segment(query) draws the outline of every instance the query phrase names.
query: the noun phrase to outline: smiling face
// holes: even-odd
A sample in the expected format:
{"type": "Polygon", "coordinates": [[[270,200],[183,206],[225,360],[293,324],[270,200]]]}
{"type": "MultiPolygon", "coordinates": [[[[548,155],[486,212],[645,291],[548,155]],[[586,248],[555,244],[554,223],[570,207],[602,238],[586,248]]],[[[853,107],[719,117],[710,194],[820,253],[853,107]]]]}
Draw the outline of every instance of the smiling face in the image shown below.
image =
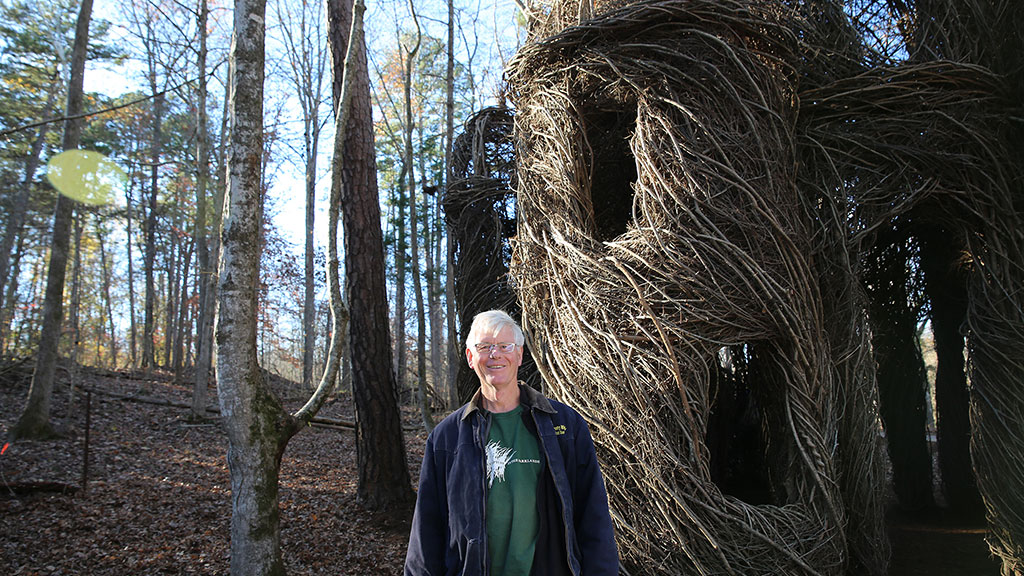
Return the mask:
{"type": "Polygon", "coordinates": [[[522,362],[523,354],[523,347],[517,344],[512,352],[503,352],[500,347],[495,346],[490,350],[477,351],[475,344],[504,344],[516,342],[516,336],[512,326],[504,325],[498,330],[489,334],[473,332],[466,349],[466,354],[469,364],[477,375],[482,386],[487,386],[497,389],[503,389],[516,386],[518,381],[518,369],[522,362]]]}

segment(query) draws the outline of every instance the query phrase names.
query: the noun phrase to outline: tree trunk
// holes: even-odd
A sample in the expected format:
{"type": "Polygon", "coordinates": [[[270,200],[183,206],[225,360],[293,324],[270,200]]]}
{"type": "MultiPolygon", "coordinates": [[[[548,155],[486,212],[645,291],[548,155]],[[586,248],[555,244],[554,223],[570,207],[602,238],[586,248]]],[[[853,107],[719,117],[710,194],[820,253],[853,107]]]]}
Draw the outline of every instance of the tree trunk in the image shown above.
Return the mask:
{"type": "MultiPolygon", "coordinates": [[[[220,146],[217,150],[217,180],[213,202],[213,218],[212,227],[215,232],[210,247],[210,260],[211,270],[208,279],[206,306],[207,310],[206,324],[203,328],[205,334],[203,338],[204,344],[200,351],[196,367],[197,379],[203,378],[202,384],[197,380],[197,386],[202,385],[205,395],[207,382],[213,367],[213,349],[216,343],[213,337],[213,324],[217,314],[218,299],[217,292],[220,275],[220,249],[224,208],[224,194],[227,189],[227,144],[230,133],[230,114],[228,106],[229,102],[230,86],[233,82],[234,73],[232,68],[228,66],[228,81],[224,96],[224,105],[221,112],[220,127],[220,146]]],[[[198,410],[197,399],[193,397],[193,413],[198,410]]]]}
{"type": "Polygon", "coordinates": [[[231,58],[234,69],[230,97],[232,125],[228,164],[229,176],[229,209],[224,226],[219,294],[220,310],[217,321],[217,364],[219,401],[229,442],[228,457],[232,488],[231,551],[231,574],[235,576],[283,575],[285,571],[280,548],[280,520],[277,485],[280,464],[291,426],[287,415],[270,391],[256,358],[257,313],[262,217],[261,165],[263,134],[264,28],[265,0],[236,0],[234,16],[234,40],[231,58]]]}
{"type": "MultiPolygon", "coordinates": [[[[162,361],[160,365],[169,368],[173,368],[173,343],[177,329],[176,321],[177,317],[177,301],[180,290],[181,249],[180,241],[176,236],[172,236],[167,243],[166,267],[165,276],[167,280],[166,291],[164,295],[164,313],[163,348],[162,361]]],[[[179,229],[179,223],[176,219],[169,222],[170,229],[179,229]]],[[[171,202],[178,202],[175,197],[171,202]]]]}
{"type": "Polygon", "coordinates": [[[190,333],[192,329],[190,321],[189,290],[189,281],[193,250],[190,244],[186,249],[180,270],[181,285],[178,298],[176,328],[174,335],[174,339],[172,365],[174,373],[174,383],[182,383],[182,372],[186,362],[184,341],[186,333],[190,333]]]}
{"type": "MultiPolygon", "coordinates": [[[[446,276],[445,289],[447,308],[447,344],[448,372],[447,376],[448,408],[454,411],[459,405],[458,382],[458,367],[461,363],[462,353],[457,331],[454,274],[454,243],[450,227],[446,235],[446,276]]],[[[448,0],[447,43],[446,92],[446,134],[445,143],[444,194],[446,194],[451,179],[452,161],[452,153],[454,145],[454,52],[455,30],[454,0],[448,0]]]]}
{"type": "Polygon", "coordinates": [[[425,331],[426,327],[419,253],[419,220],[413,140],[414,129],[412,105],[412,94],[413,72],[421,38],[419,25],[414,6],[410,0],[409,9],[417,29],[415,45],[408,50],[404,83],[405,132],[404,137],[406,173],[410,212],[411,271],[413,278],[417,319],[417,399],[424,427],[429,431],[434,425],[429,406],[429,400],[427,392],[426,371],[425,331]]]}
{"type": "Polygon", "coordinates": [[[209,143],[207,125],[208,120],[206,108],[208,88],[207,77],[207,26],[209,10],[207,0],[198,0],[198,22],[199,48],[197,62],[198,79],[196,124],[197,132],[196,220],[194,233],[197,253],[198,277],[196,281],[199,297],[196,327],[198,353],[192,393],[191,414],[193,419],[205,419],[205,412],[210,363],[209,357],[203,363],[203,349],[212,349],[212,320],[213,308],[210,295],[210,277],[214,274],[211,269],[207,228],[207,192],[209,177],[209,143]]]}
{"type": "Polygon", "coordinates": [[[443,331],[443,324],[440,298],[441,294],[439,265],[441,254],[440,247],[443,239],[439,228],[442,217],[440,213],[440,202],[434,201],[431,224],[427,229],[432,232],[426,253],[426,268],[429,324],[430,330],[430,355],[431,377],[434,388],[435,394],[439,394],[442,402],[447,403],[447,389],[445,385],[442,353],[445,349],[443,331]]]}
{"type": "Polygon", "coordinates": [[[938,455],[944,496],[949,507],[960,515],[970,518],[983,516],[983,506],[976,485],[970,452],[970,436],[969,397],[966,374],[964,325],[967,311],[966,276],[959,259],[966,247],[956,244],[956,238],[948,230],[932,228],[921,234],[921,265],[924,272],[927,294],[931,303],[931,321],[937,360],[935,384],[938,455]]]}
{"type": "Polygon", "coordinates": [[[206,318],[202,328],[204,335],[197,359],[196,392],[193,396],[192,410],[194,415],[205,406],[205,396],[211,371],[213,366],[214,332],[213,322],[217,315],[218,297],[217,291],[218,287],[220,252],[225,191],[227,174],[226,159],[230,126],[229,97],[234,75],[233,69],[229,63],[229,79],[222,110],[221,129],[222,138],[217,157],[217,180],[213,202],[214,212],[212,227],[215,231],[210,248],[211,271],[207,278],[206,318]],[[203,397],[197,397],[200,389],[203,397]]]}
{"type": "Polygon", "coordinates": [[[135,271],[132,247],[134,243],[132,230],[133,212],[132,206],[133,202],[132,187],[129,183],[129,189],[125,191],[126,207],[126,250],[127,272],[129,304],[129,344],[130,366],[133,370],[138,366],[136,298],[134,275],[135,271]]]}
{"type": "MultiPolygon", "coordinates": [[[[10,209],[0,242],[0,301],[2,301],[11,275],[11,257],[16,243],[21,242],[32,183],[38,168],[43,145],[50,128],[50,123],[41,126],[33,142],[31,151],[26,161],[25,173],[19,190],[10,209]]],[[[4,307],[0,312],[0,353],[3,349],[6,336],[10,307],[4,307]]],[[[44,118],[51,117],[58,91],[55,86],[48,94],[46,103],[41,113],[44,118]]]]}
{"type": "MultiPolygon", "coordinates": [[[[10,438],[43,438],[53,434],[49,417],[63,311],[63,294],[72,220],[75,202],[62,194],[58,194],[55,210],[51,251],[44,304],[44,318],[34,373],[26,405],[18,421],[9,432],[10,438]]],[[[92,5],[92,0],[82,0],[76,28],[66,109],[67,120],[64,125],[63,150],[76,149],[79,145],[83,119],[77,117],[83,109],[83,83],[92,5]]]]}
{"type": "MultiPolygon", "coordinates": [[[[394,371],[396,375],[396,387],[402,399],[406,392],[407,355],[405,328],[406,324],[406,286],[407,262],[406,253],[407,239],[405,210],[407,205],[404,180],[407,178],[403,172],[396,190],[397,196],[396,203],[397,207],[396,230],[394,245],[395,286],[394,341],[395,350],[394,361],[394,371]]],[[[411,167],[406,167],[402,170],[411,170],[411,167]]]]}
{"type": "Polygon", "coordinates": [[[68,410],[64,418],[70,418],[74,412],[75,382],[77,374],[77,368],[80,361],[81,329],[81,295],[82,271],[81,244],[84,226],[84,214],[80,212],[73,216],[74,252],[72,263],[72,280],[69,316],[71,337],[71,345],[69,362],[70,366],[71,379],[69,383],[68,410]]]}
{"type": "MultiPolygon", "coordinates": [[[[435,186],[427,184],[426,154],[420,154],[418,164],[423,202],[421,212],[423,222],[422,229],[423,239],[424,269],[421,277],[425,282],[424,313],[426,317],[423,330],[421,349],[420,353],[424,360],[422,381],[425,392],[421,397],[425,407],[430,410],[429,396],[430,384],[434,386],[434,393],[443,392],[441,372],[442,372],[440,348],[442,342],[438,277],[434,256],[440,252],[437,236],[437,225],[440,221],[439,203],[431,204],[431,199],[436,190],[435,186]],[[429,382],[426,371],[428,342],[429,344],[429,382]]],[[[421,108],[417,125],[418,139],[420,150],[424,149],[423,127],[424,123],[423,113],[421,108]]],[[[432,429],[434,425],[430,414],[428,429],[432,429]]]]}
{"type": "Polygon", "coordinates": [[[18,291],[21,258],[24,248],[24,244],[26,235],[23,227],[17,238],[14,252],[10,261],[10,278],[6,288],[6,293],[0,287],[0,295],[6,294],[0,305],[0,354],[7,350],[7,345],[10,340],[9,335],[18,291]]]}
{"type": "MultiPolygon", "coordinates": [[[[303,387],[307,389],[313,386],[314,352],[316,331],[316,321],[314,247],[315,204],[317,137],[311,135],[306,140],[307,152],[305,178],[305,260],[303,318],[303,368],[302,377],[303,387]]],[[[307,120],[307,126],[312,122],[319,122],[316,118],[307,120]]]]}
{"type": "Polygon", "coordinates": [[[142,366],[148,370],[156,367],[155,352],[155,323],[156,288],[154,278],[155,269],[156,232],[159,178],[158,173],[159,159],[161,151],[163,95],[159,94],[156,84],[155,71],[151,69],[150,74],[151,91],[155,96],[153,103],[153,126],[152,131],[150,180],[147,201],[145,232],[145,256],[144,261],[145,289],[142,366]]]}
{"type": "Polygon", "coordinates": [[[345,0],[328,0],[329,35],[334,63],[334,99],[336,104],[341,100],[344,77],[351,75],[352,89],[348,129],[344,136],[344,167],[342,185],[342,215],[346,254],[346,293],[350,306],[350,339],[352,362],[352,389],[357,427],[356,436],[358,476],[357,498],[365,506],[374,510],[405,510],[414,499],[407,466],[391,359],[391,345],[388,330],[382,236],[375,170],[372,112],[365,45],[360,41],[355,47],[352,60],[344,70],[339,65],[347,45],[352,22],[361,23],[362,4],[358,0],[355,8],[345,0]]]}
{"type": "Polygon", "coordinates": [[[118,350],[112,300],[110,291],[111,283],[111,276],[110,267],[107,257],[105,233],[101,219],[95,218],[95,225],[101,260],[101,265],[104,307],[110,332],[109,336],[110,340],[109,350],[110,356],[110,368],[115,371],[118,367],[118,350]]]}
{"type": "MultiPolygon", "coordinates": [[[[219,294],[220,304],[217,325],[219,400],[229,443],[228,459],[232,478],[231,573],[236,576],[284,575],[285,571],[280,548],[280,515],[278,501],[278,480],[281,461],[288,440],[313,418],[326,399],[335,377],[344,338],[345,312],[340,302],[336,240],[331,240],[331,287],[335,332],[328,368],[316,392],[295,415],[288,415],[272,392],[257,362],[257,326],[263,202],[262,195],[264,45],[265,0],[237,0],[235,5],[234,42],[231,60],[233,67],[230,101],[232,125],[228,165],[230,177],[229,209],[224,227],[219,294]]],[[[336,233],[336,211],[330,224],[336,233]]]]}
{"type": "Polygon", "coordinates": [[[900,505],[909,510],[920,510],[933,506],[931,457],[926,438],[925,390],[927,385],[922,356],[916,341],[916,316],[909,308],[907,288],[907,271],[909,262],[906,251],[906,239],[896,232],[892,237],[880,238],[872,252],[872,269],[865,273],[872,333],[872,345],[876,358],[880,413],[885,431],[893,473],[894,488],[900,505]]]}

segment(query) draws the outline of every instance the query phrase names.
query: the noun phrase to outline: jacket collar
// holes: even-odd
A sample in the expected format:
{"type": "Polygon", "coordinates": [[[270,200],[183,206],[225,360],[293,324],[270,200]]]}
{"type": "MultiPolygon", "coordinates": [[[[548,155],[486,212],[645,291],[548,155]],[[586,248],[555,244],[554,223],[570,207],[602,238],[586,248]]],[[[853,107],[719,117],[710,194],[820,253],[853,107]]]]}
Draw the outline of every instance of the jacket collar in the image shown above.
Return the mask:
{"type": "MultiPolygon", "coordinates": [[[[520,391],[520,404],[529,409],[534,410],[538,410],[552,414],[556,413],[549,400],[542,394],[520,380],[518,384],[520,391]]],[[[473,413],[477,411],[482,411],[482,396],[479,388],[472,398],[464,408],[460,419],[465,420],[473,413]]]]}

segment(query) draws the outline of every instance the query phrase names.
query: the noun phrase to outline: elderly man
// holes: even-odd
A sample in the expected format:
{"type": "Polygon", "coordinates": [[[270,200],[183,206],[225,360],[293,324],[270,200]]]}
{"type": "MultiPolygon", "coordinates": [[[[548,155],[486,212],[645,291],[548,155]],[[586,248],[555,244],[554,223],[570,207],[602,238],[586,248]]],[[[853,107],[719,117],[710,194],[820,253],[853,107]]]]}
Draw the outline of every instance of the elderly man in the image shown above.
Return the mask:
{"type": "Polygon", "coordinates": [[[581,416],[566,405],[550,400],[518,380],[518,369],[522,362],[524,338],[521,328],[502,310],[482,312],[474,318],[466,343],[466,358],[480,380],[480,388],[471,401],[441,422],[427,438],[404,575],[579,576],[617,575],[618,559],[605,488],[589,430],[581,416]]]}

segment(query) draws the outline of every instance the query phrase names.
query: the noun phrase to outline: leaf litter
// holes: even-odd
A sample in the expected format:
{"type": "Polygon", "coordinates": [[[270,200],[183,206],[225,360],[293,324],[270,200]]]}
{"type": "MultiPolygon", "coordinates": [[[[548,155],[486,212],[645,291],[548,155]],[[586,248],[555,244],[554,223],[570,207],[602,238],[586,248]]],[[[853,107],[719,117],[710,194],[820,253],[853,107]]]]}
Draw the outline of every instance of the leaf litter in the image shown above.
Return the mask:
{"type": "MultiPolygon", "coordinates": [[[[226,462],[227,440],[215,417],[199,423],[188,420],[191,389],[190,378],[178,384],[166,373],[141,374],[82,371],[75,377],[83,389],[92,389],[87,480],[82,491],[86,407],[82,391],[77,389],[69,416],[69,386],[56,383],[50,419],[63,434],[56,440],[10,442],[0,460],[0,575],[225,574],[229,572],[230,478],[226,462]]],[[[357,473],[353,430],[310,426],[290,440],[281,467],[280,494],[282,555],[290,575],[356,575],[401,573],[408,538],[409,514],[384,517],[367,512],[356,501],[357,473]]],[[[27,377],[0,377],[0,436],[5,438],[25,402],[31,372],[27,377]]],[[[404,409],[406,451],[411,474],[415,482],[425,440],[415,410],[404,409]]],[[[351,394],[340,392],[322,410],[320,416],[341,420],[352,420],[351,394]]],[[[296,386],[278,379],[271,381],[280,392],[296,386]]]]}

